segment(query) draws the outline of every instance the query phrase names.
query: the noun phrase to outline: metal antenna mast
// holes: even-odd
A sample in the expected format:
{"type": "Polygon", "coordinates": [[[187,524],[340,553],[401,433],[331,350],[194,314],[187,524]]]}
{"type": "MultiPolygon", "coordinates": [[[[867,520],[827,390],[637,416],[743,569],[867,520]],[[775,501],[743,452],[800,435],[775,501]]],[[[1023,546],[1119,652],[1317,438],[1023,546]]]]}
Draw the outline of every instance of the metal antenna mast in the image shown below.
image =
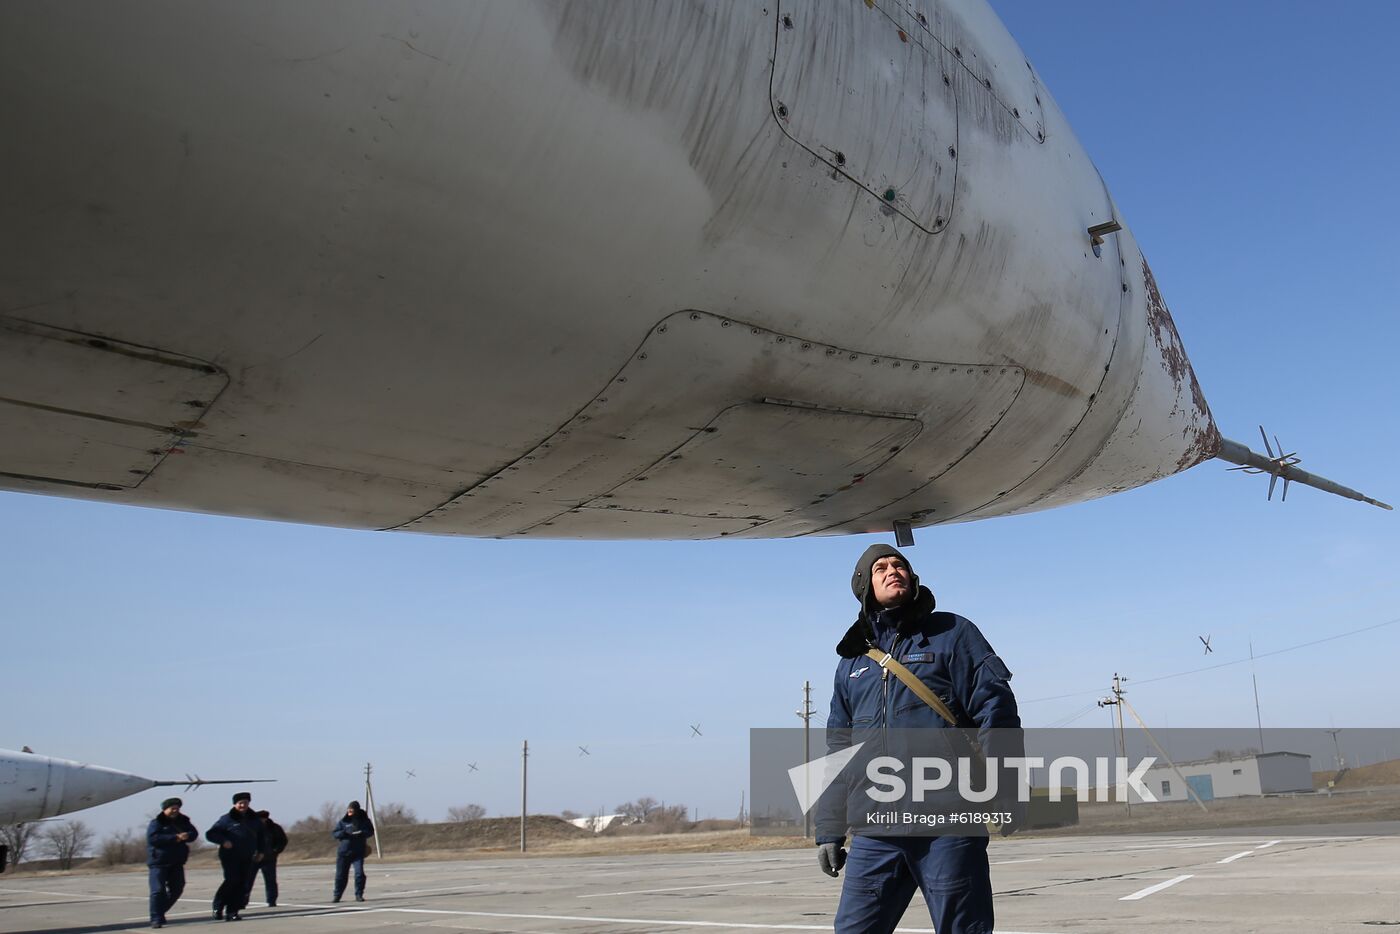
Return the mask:
{"type": "Polygon", "coordinates": [[[1257,684],[1257,674],[1254,663],[1254,656],[1251,639],[1249,642],[1249,648],[1254,697],[1256,708],[1256,719],[1259,738],[1259,751],[1261,754],[1265,752],[1264,741],[1264,736],[1262,730],[1262,721],[1257,684]]]}

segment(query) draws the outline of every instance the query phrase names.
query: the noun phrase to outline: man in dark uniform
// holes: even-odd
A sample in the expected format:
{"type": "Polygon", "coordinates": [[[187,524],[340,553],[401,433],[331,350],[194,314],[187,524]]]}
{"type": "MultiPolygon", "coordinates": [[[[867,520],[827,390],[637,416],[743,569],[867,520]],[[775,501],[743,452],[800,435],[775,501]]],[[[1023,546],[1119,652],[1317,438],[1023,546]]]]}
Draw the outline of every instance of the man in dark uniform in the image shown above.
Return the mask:
{"type": "MultiPolygon", "coordinates": [[[[963,732],[978,734],[984,750],[1008,735],[1009,754],[1019,756],[1020,721],[1009,681],[1012,676],[978,629],[964,617],[934,610],[935,600],[900,552],[884,544],[867,548],[855,566],[851,587],[861,606],[860,615],[837,647],[838,663],[827,730],[835,753],[850,743],[850,730],[940,730],[951,725],[937,711],[865,653],[873,649],[898,661],[943,701],[963,732]]],[[[846,874],[835,922],[836,934],[890,934],[908,907],[916,887],[922,891],[937,934],[991,934],[993,928],[992,894],[985,831],[967,835],[899,836],[874,830],[855,834],[848,856],[845,850],[846,813],[843,801],[840,823],[819,820],[817,840],[820,869],[835,877],[845,865],[846,874]]]]}
{"type": "Polygon", "coordinates": [[[340,841],[337,853],[333,898],[333,902],[339,902],[346,888],[351,867],[354,871],[356,901],[363,901],[366,882],[363,863],[367,850],[367,841],[374,836],[374,828],[367,814],[362,810],[358,801],[353,801],[348,805],[346,814],[332,831],[332,836],[340,841]]]}
{"type": "Polygon", "coordinates": [[[207,840],[219,847],[219,856],[224,878],[214,897],[213,904],[214,918],[229,921],[240,921],[240,913],[246,905],[255,866],[261,859],[267,845],[262,823],[251,809],[251,793],[238,791],[233,797],[233,808],[218,819],[205,835],[207,840]]]}
{"type": "Polygon", "coordinates": [[[256,863],[249,877],[249,890],[244,899],[245,906],[251,899],[251,892],[256,883],[257,877],[260,873],[264,880],[266,903],[268,907],[276,907],[279,890],[277,879],[277,860],[288,844],[288,839],[283,828],[270,818],[270,812],[266,810],[258,810],[256,815],[263,825],[266,848],[263,853],[261,861],[256,863]]]}
{"type": "Polygon", "coordinates": [[[146,836],[148,845],[148,864],[150,899],[149,904],[151,928],[164,927],[167,912],[181,896],[185,883],[184,867],[189,853],[189,841],[196,839],[198,832],[189,819],[181,813],[182,803],[180,798],[173,797],[163,800],[159,814],[149,823],[146,836]]]}

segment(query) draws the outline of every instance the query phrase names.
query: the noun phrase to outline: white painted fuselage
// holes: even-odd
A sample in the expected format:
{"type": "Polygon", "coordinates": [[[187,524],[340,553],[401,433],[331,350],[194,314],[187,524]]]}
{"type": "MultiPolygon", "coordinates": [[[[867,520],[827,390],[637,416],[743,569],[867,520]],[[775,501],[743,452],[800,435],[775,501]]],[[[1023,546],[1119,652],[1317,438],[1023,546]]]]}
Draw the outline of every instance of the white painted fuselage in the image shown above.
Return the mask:
{"type": "Polygon", "coordinates": [[[157,782],[132,774],[74,761],[9,750],[0,750],[0,824],[14,824],[44,819],[104,804],[156,786],[157,782]]]}
{"type": "Polygon", "coordinates": [[[0,304],[0,483],[7,489],[341,526],[477,536],[695,538],[858,532],[1010,514],[1088,499],[1162,478],[1214,455],[1220,438],[1148,268],[1126,226],[1093,249],[1087,228],[1119,218],[1097,172],[1019,48],[982,0],[774,3],[733,2],[305,3],[126,0],[96,5],[46,1],[0,5],[6,198],[0,304]]]}

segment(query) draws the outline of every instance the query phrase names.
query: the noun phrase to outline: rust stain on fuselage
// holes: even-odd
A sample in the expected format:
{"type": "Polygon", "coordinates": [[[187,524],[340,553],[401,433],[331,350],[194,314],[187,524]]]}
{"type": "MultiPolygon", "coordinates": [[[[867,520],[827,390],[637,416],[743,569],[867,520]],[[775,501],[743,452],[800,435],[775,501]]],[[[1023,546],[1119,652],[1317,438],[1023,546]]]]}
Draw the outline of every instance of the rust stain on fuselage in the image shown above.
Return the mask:
{"type": "Polygon", "coordinates": [[[1177,462],[1177,470],[1183,470],[1214,456],[1220,448],[1220,436],[1171,315],[1162,297],[1146,259],[1142,259],[1142,272],[1145,285],[1148,323],[1154,341],[1160,352],[1164,368],[1176,387],[1178,400],[1188,397],[1193,411],[1184,433],[1188,441],[1188,446],[1177,462]]]}
{"type": "Polygon", "coordinates": [[[1084,391],[1065,380],[1052,374],[1040,370],[1034,369],[1018,363],[1024,370],[1027,382],[1049,390],[1066,398],[1078,398],[1085,395],[1084,391]]]}

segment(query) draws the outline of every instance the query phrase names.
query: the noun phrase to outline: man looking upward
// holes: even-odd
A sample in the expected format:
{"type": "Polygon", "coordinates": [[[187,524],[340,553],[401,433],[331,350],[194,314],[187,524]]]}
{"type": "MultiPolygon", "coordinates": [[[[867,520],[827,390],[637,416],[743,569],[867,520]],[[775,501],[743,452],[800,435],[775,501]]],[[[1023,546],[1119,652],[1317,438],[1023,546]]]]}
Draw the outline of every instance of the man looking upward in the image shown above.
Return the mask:
{"type": "MultiPolygon", "coordinates": [[[[851,588],[860,605],[860,614],[837,646],[839,660],[827,728],[834,752],[850,743],[850,730],[929,729],[951,729],[955,726],[866,652],[873,649],[898,661],[944,702],[958,727],[979,734],[986,750],[991,729],[1019,732],[1020,722],[1009,681],[1012,675],[974,624],[959,615],[935,611],[935,599],[900,552],[885,544],[870,546],[857,561],[851,588]]],[[[992,893],[985,832],[975,836],[893,836],[858,832],[846,854],[844,802],[840,825],[819,823],[817,840],[820,869],[834,877],[845,865],[846,875],[835,921],[836,934],[888,934],[896,928],[917,887],[922,890],[937,934],[991,934],[993,927],[992,893]]]]}

